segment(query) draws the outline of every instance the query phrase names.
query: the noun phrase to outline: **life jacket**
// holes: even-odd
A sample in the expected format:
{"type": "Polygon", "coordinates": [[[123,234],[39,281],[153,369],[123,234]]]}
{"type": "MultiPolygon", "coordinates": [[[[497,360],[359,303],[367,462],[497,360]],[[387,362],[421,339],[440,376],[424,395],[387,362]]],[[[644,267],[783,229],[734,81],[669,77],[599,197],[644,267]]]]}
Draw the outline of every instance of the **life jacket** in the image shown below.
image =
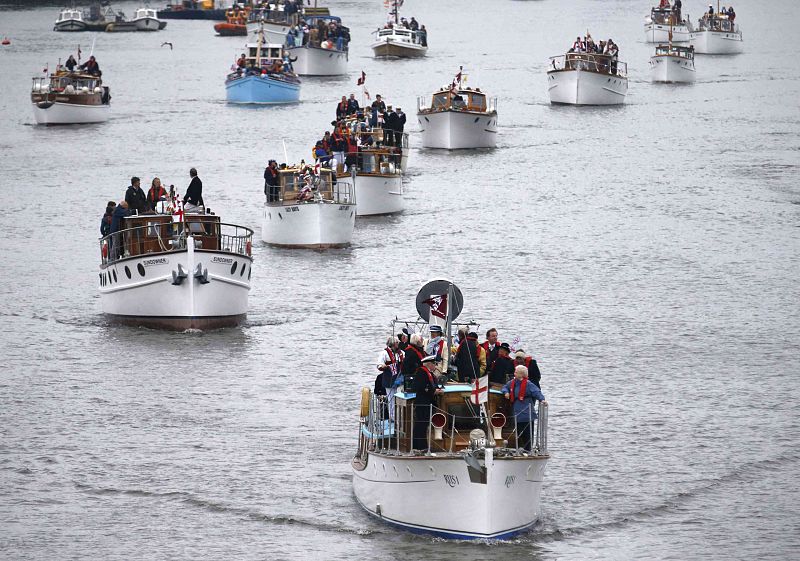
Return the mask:
{"type": "Polygon", "coordinates": [[[420,365],[420,369],[425,371],[431,384],[435,386],[435,384],[432,373],[428,369],[425,365],[421,366],[420,365]]]}
{"type": "MultiPolygon", "coordinates": [[[[527,378],[523,378],[520,383],[520,387],[518,400],[522,402],[525,398],[528,380],[527,378]]],[[[515,396],[514,392],[515,388],[516,378],[511,381],[510,388],[510,399],[512,403],[515,401],[515,396]]]]}

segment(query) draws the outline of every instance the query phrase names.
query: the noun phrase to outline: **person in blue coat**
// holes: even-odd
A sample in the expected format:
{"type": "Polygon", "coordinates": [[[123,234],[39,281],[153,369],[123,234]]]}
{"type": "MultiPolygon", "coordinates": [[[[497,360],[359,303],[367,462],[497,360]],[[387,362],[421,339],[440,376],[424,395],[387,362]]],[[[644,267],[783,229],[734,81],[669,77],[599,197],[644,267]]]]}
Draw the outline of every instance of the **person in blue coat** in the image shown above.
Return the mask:
{"type": "Polygon", "coordinates": [[[547,405],[545,398],[540,389],[533,383],[529,381],[527,368],[522,365],[517,365],[514,371],[514,378],[503,386],[502,391],[506,398],[512,400],[512,415],[516,421],[517,431],[517,446],[531,452],[532,428],[532,422],[537,419],[535,404],[537,400],[547,405]]]}

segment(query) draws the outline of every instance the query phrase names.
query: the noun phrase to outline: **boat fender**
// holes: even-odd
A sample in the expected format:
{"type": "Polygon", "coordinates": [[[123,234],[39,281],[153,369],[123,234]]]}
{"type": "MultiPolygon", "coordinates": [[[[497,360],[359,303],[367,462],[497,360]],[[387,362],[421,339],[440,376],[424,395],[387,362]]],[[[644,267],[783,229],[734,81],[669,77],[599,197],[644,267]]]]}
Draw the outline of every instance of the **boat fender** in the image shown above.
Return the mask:
{"type": "Polygon", "coordinates": [[[107,259],[108,255],[108,242],[104,241],[101,247],[101,251],[102,257],[104,261],[107,259]]]}
{"type": "Polygon", "coordinates": [[[246,254],[249,256],[251,256],[252,252],[252,245],[251,241],[247,241],[246,244],[246,254]]]}
{"type": "Polygon", "coordinates": [[[367,387],[363,387],[361,391],[360,417],[364,418],[369,416],[370,402],[370,389],[367,387]]]}

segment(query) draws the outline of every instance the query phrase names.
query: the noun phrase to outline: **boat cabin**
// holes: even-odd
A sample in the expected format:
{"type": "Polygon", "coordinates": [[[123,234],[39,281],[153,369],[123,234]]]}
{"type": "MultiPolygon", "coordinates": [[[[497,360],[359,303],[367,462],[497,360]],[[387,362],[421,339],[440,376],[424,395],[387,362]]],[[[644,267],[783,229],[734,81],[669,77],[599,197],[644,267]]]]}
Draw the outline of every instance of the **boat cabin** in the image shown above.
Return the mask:
{"type": "Polygon", "coordinates": [[[486,95],[480,89],[462,88],[455,90],[451,90],[444,86],[441,90],[432,95],[430,106],[425,106],[421,98],[418,100],[419,104],[418,111],[425,112],[460,111],[482,113],[491,113],[495,111],[496,99],[488,100],[486,95]]]}
{"type": "Polygon", "coordinates": [[[135,11],[134,19],[145,19],[149,18],[153,19],[157,19],[157,10],[145,7],[146,8],[140,8],[135,11]]]}
{"type": "Polygon", "coordinates": [[[335,177],[331,169],[320,168],[316,175],[298,167],[294,167],[279,170],[279,200],[272,200],[268,197],[267,205],[280,206],[295,205],[301,202],[323,202],[350,203],[354,202],[354,193],[349,182],[343,182],[335,177]]]}
{"type": "Polygon", "coordinates": [[[400,174],[401,170],[401,155],[391,147],[378,146],[374,147],[360,146],[358,152],[358,174],[393,175],[400,174]]]}
{"type": "Polygon", "coordinates": [[[729,18],[727,14],[718,13],[711,16],[706,14],[701,18],[699,20],[699,31],[712,31],[733,32],[737,32],[737,28],[729,18]]]}
{"type": "Polygon", "coordinates": [[[681,46],[660,44],[656,46],[655,56],[667,56],[678,57],[690,60],[694,60],[694,48],[691,46],[681,46]]]}
{"type": "Polygon", "coordinates": [[[81,11],[76,9],[68,9],[70,8],[62,10],[59,14],[57,21],[56,19],[56,24],[72,20],[83,21],[83,15],[81,11]]]}
{"type": "Polygon", "coordinates": [[[419,32],[411,30],[401,26],[393,26],[395,27],[376,30],[376,36],[379,40],[390,38],[397,42],[401,42],[422,45],[421,36],[419,32]]]}
{"type": "Polygon", "coordinates": [[[661,8],[655,7],[651,9],[651,19],[652,23],[666,26],[673,25],[677,25],[681,23],[677,19],[676,15],[671,8],[661,8]]]}
{"type": "Polygon", "coordinates": [[[623,77],[627,75],[627,63],[618,61],[613,55],[597,53],[589,53],[569,52],[566,54],[550,58],[551,66],[547,72],[560,71],[567,71],[580,70],[623,77]]]}
{"type": "Polygon", "coordinates": [[[264,68],[268,67],[277,61],[283,62],[283,46],[280,44],[271,44],[267,43],[261,45],[260,59],[258,59],[258,44],[246,44],[246,63],[247,67],[251,67],[264,68]]]}
{"type": "Polygon", "coordinates": [[[62,93],[66,95],[75,95],[98,94],[102,92],[102,80],[96,76],[91,75],[78,72],[72,72],[61,70],[47,77],[33,77],[32,93],[45,93],[49,92],[58,93],[62,93]]]}

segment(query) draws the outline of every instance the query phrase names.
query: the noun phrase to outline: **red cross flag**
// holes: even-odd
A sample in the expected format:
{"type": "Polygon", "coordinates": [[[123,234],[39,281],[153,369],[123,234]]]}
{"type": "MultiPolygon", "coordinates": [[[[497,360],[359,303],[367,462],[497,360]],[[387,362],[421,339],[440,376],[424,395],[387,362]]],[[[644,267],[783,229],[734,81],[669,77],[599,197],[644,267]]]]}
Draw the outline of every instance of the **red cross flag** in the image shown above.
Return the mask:
{"type": "Polygon", "coordinates": [[[441,294],[443,295],[433,296],[423,302],[429,305],[431,314],[438,317],[442,319],[446,319],[447,315],[447,294],[441,294]]]}
{"type": "Polygon", "coordinates": [[[473,385],[471,397],[471,402],[476,405],[488,402],[488,375],[476,379],[473,385]]]}

